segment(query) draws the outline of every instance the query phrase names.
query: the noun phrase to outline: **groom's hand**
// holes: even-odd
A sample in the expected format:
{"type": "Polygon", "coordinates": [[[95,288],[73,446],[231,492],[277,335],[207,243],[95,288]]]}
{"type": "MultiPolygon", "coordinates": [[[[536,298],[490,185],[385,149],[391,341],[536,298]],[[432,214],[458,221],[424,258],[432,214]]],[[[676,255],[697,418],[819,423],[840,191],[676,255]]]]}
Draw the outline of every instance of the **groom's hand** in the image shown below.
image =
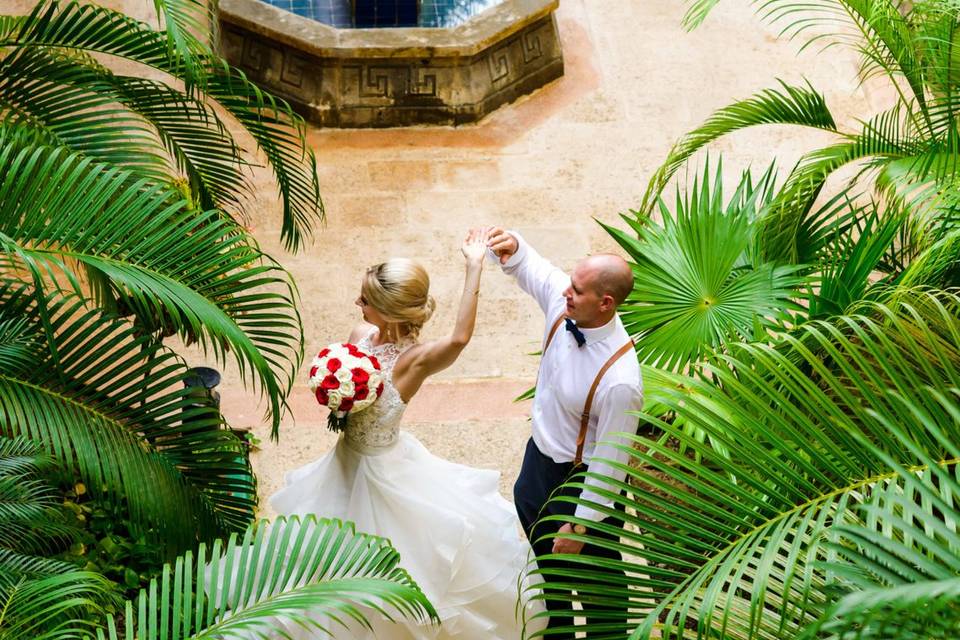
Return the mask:
{"type": "MultiPolygon", "coordinates": [[[[554,538],[552,552],[556,554],[564,553],[567,554],[579,554],[584,546],[584,543],[580,541],[562,538],[554,538]]],[[[568,523],[561,526],[558,533],[563,534],[572,534],[573,530],[572,525],[568,523]]]]}
{"type": "Polygon", "coordinates": [[[499,259],[501,264],[505,264],[518,249],[518,241],[513,235],[498,227],[493,227],[489,233],[487,245],[499,259]]]}

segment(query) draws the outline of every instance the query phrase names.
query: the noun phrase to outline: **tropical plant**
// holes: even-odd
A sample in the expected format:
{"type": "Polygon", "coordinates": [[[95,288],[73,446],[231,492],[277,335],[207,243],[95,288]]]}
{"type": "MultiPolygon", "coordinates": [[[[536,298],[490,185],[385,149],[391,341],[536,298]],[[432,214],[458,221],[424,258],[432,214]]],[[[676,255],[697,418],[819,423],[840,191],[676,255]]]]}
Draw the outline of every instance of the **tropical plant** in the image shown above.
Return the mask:
{"type": "Polygon", "coordinates": [[[271,523],[262,522],[248,528],[240,540],[233,534],[225,548],[216,540],[207,557],[205,545],[200,545],[195,558],[191,552],[166,565],[159,583],[154,580],[135,602],[127,602],[124,631],[119,633],[112,616],[98,638],[166,638],[173,640],[207,637],[267,637],[288,628],[299,628],[335,638],[335,633],[351,625],[370,628],[370,615],[392,618],[396,614],[423,622],[438,620],[435,610],[406,571],[399,567],[399,553],[383,538],[355,532],[352,524],[310,517],[279,518],[271,523]]]}
{"type": "Polygon", "coordinates": [[[249,189],[248,162],[220,114],[253,138],[276,175],[284,208],[283,236],[289,247],[298,248],[309,231],[309,220],[322,214],[312,153],[304,146],[304,124],[285,104],[260,91],[214,55],[204,39],[205,5],[191,0],[163,0],[156,3],[167,29],[159,32],[116,11],[89,4],[42,2],[28,15],[0,18],[0,344],[0,421],[5,435],[20,435],[43,444],[63,470],[74,472],[96,497],[128,507],[135,534],[148,534],[173,552],[248,526],[256,503],[255,482],[241,446],[206,399],[183,387],[189,376],[186,363],[161,343],[173,333],[199,344],[221,362],[232,356],[244,380],[259,388],[267,400],[275,437],[292,379],[302,356],[302,330],[292,280],[230,216],[241,215],[249,189]],[[123,59],[181,79],[185,87],[114,73],[108,65],[111,59],[123,59]]]}
{"type": "MultiPolygon", "coordinates": [[[[651,212],[657,197],[675,171],[699,149],[714,140],[733,131],[760,124],[801,125],[837,133],[838,142],[805,155],[779,195],[767,228],[769,257],[794,263],[798,260],[791,243],[798,216],[809,207],[831,173],[850,163],[859,163],[857,177],[867,174],[874,176],[873,184],[890,199],[907,201],[923,228],[935,236],[942,230],[938,222],[955,210],[958,166],[955,37],[960,21],[960,10],[955,3],[934,1],[905,4],[889,0],[816,0],[812,2],[773,0],[758,5],[763,18],[782,26],[782,32],[792,37],[807,37],[809,43],[851,47],[861,55],[860,76],[863,80],[876,76],[886,77],[897,98],[892,108],[863,120],[858,131],[840,133],[822,95],[811,87],[791,86],[781,81],[781,90],[770,89],[717,111],[705,123],[679,140],[649,185],[640,210],[651,212]]],[[[699,24],[719,0],[696,0],[687,15],[688,26],[699,24]]]]}
{"type": "Polygon", "coordinates": [[[602,225],[625,250],[633,264],[634,290],[620,309],[620,316],[627,331],[634,337],[639,362],[674,372],[698,364],[709,351],[731,340],[759,339],[761,334],[794,324],[793,312],[802,310],[798,302],[809,282],[801,265],[780,265],[765,261],[756,252],[756,227],[758,215],[774,196],[774,166],[770,167],[754,185],[749,171],[744,173],[733,195],[724,203],[722,163],[713,174],[708,160],[700,177],[694,176],[690,189],[682,195],[678,188],[673,212],[661,199],[659,209],[661,224],[634,211],[622,217],[636,237],[614,227],[602,225]]]}
{"type": "Polygon", "coordinates": [[[252,165],[231,133],[231,126],[250,136],[266,158],[276,178],[283,207],[282,236],[288,248],[298,249],[310,232],[310,223],[320,220],[323,214],[313,153],[305,144],[305,125],[286,103],[264,92],[216,56],[206,37],[217,23],[213,4],[194,0],[155,0],[165,30],[159,31],[114,10],[92,4],[51,0],[38,3],[28,16],[0,16],[0,122],[30,132],[39,143],[83,153],[84,157],[131,171],[132,177],[175,186],[197,209],[218,209],[222,215],[242,215],[252,190],[247,170],[252,165]],[[133,62],[149,73],[129,77],[111,70],[100,59],[133,62]],[[142,77],[160,72],[184,81],[185,89],[142,77]]]}
{"type": "MultiPolygon", "coordinates": [[[[873,633],[899,622],[904,630],[956,628],[960,617],[949,597],[958,579],[956,524],[960,517],[952,494],[958,469],[960,432],[960,293],[901,290],[886,303],[862,303],[855,313],[805,324],[775,346],[764,343],[730,344],[710,359],[699,376],[686,378],[683,386],[658,385],[651,403],[694,425],[723,447],[704,445],[657,412],[641,416],[698,456],[678,453],[677,447],[640,436],[623,446],[633,457],[623,484],[595,474],[608,488],[604,494],[624,507],[628,526],[619,544],[585,536],[590,543],[615,547],[624,554],[622,580],[603,572],[578,585],[580,597],[628,608],[639,627],[595,629],[596,637],[728,638],[873,637],[917,637],[873,633]],[[897,619],[900,595],[920,605],[897,619]]],[[[593,574],[595,559],[563,556],[578,565],[577,576],[593,574]]],[[[621,512],[589,502],[590,507],[618,517],[621,512]]]]}
{"type": "Polygon", "coordinates": [[[120,622],[102,606],[111,591],[99,574],[77,571],[42,577],[21,575],[14,580],[0,572],[0,638],[125,638],[129,640],[153,638],[185,639],[265,637],[298,627],[330,638],[347,625],[370,626],[370,616],[402,616],[424,622],[437,620],[436,611],[399,564],[399,555],[385,539],[355,532],[351,524],[308,517],[303,520],[281,518],[272,524],[263,522],[248,528],[240,539],[233,533],[225,548],[218,539],[209,550],[204,544],[163,566],[160,580],[154,579],[138,598],[125,604],[120,622]]]}

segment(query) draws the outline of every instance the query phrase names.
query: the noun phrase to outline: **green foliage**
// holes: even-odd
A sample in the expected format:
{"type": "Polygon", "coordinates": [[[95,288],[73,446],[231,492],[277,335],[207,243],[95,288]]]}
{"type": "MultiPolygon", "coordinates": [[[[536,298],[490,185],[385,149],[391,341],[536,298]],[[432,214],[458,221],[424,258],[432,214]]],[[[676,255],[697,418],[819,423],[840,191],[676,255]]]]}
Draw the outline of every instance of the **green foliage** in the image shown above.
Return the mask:
{"type": "MultiPolygon", "coordinates": [[[[559,580],[590,575],[597,583],[577,584],[578,598],[627,608],[640,627],[597,625],[589,630],[598,637],[763,639],[952,638],[958,634],[957,494],[960,410],[960,297],[955,289],[960,263],[957,217],[960,206],[960,139],[956,90],[960,73],[957,52],[960,6],[955,2],[898,3],[891,0],[766,0],[753,4],[763,18],[819,47],[850,46],[861,55],[859,78],[886,77],[896,101],[887,111],[862,117],[850,131],[839,131],[822,95],[812,87],[781,84],[723,108],[677,142],[650,181],[640,207],[625,218],[633,234],[608,229],[633,259],[636,289],[623,313],[624,324],[638,337],[638,356],[663,370],[646,370],[645,436],[620,446],[632,455],[625,483],[594,475],[608,490],[599,492],[625,508],[628,527],[621,543],[590,540],[623,552],[623,580],[592,572],[594,559],[569,557],[579,567],[559,580]],[[800,125],[835,133],[832,143],[804,155],[779,189],[758,180],[759,196],[722,203],[719,173],[711,190],[708,168],[671,210],[661,199],[670,179],[700,150],[727,133],[760,124],[800,125]],[[731,312],[712,316],[727,283],[766,264],[800,278],[778,296],[754,287],[725,303],[731,312]],[[855,177],[835,194],[823,194],[829,178],[848,164],[856,167],[855,177]]],[[[693,0],[684,23],[690,28],[702,22],[719,0],[693,0]]],[[[754,191],[742,178],[737,196],[754,191]]]]}
{"type": "Polygon", "coordinates": [[[235,127],[251,137],[276,178],[283,209],[282,239],[289,249],[299,249],[323,214],[313,153],[306,145],[304,122],[282,101],[260,90],[214,53],[215,4],[192,0],[154,0],[162,32],[100,5],[52,1],[39,2],[28,16],[0,17],[0,433],[18,436],[30,457],[46,451],[50,475],[69,487],[60,499],[39,480],[22,478],[33,463],[0,442],[0,638],[116,638],[118,624],[126,637],[230,637],[237,629],[264,633],[279,619],[317,626],[309,615],[346,616],[365,624],[371,612],[436,619],[430,604],[398,564],[399,556],[386,541],[355,533],[350,526],[311,519],[251,527],[257,487],[242,443],[208,399],[187,386],[189,366],[162,341],[175,334],[223,363],[232,357],[244,381],[267,399],[274,438],[302,355],[302,329],[292,280],[239,224],[252,195],[251,161],[230,132],[235,127]],[[121,75],[110,67],[116,59],[148,69],[148,74],[121,75]],[[141,593],[135,606],[115,603],[117,589],[141,593]],[[174,78],[172,83],[144,79],[158,72],[174,78]],[[172,566],[158,563],[186,551],[172,566]],[[221,557],[221,540],[234,534],[221,557]],[[210,560],[204,543],[214,541],[210,560]]]}
{"type": "Polygon", "coordinates": [[[157,542],[177,548],[193,546],[197,541],[245,529],[256,505],[256,491],[252,472],[236,437],[222,427],[222,419],[215,409],[200,403],[182,381],[190,375],[184,362],[162,344],[115,317],[86,308],[84,300],[73,294],[55,294],[38,302],[28,288],[0,288],[0,319],[11,317],[26,321],[34,343],[43,346],[28,367],[0,372],[0,411],[6,431],[44,443],[62,468],[76,473],[93,495],[126,503],[137,533],[154,532],[157,542]]]}
{"type": "Polygon", "coordinates": [[[56,557],[73,565],[74,569],[98,573],[115,584],[118,591],[125,599],[134,598],[151,580],[159,575],[164,561],[163,547],[156,544],[144,533],[136,534],[138,527],[128,520],[129,511],[126,505],[104,500],[92,499],[81,482],[63,492],[62,509],[69,524],[76,528],[77,532],[73,545],[56,557]]]}
{"type": "Polygon", "coordinates": [[[159,580],[152,580],[149,589],[142,591],[136,602],[127,602],[124,628],[119,630],[111,617],[106,629],[98,631],[98,638],[152,639],[161,637],[173,640],[206,637],[267,637],[283,623],[333,637],[343,625],[352,622],[369,628],[369,615],[402,616],[422,621],[437,621],[436,611],[399,564],[399,554],[385,539],[355,532],[352,525],[308,516],[302,520],[296,517],[250,527],[239,541],[233,535],[224,549],[218,540],[209,551],[202,544],[195,555],[189,552],[165,567],[159,580]]]}
{"type": "Polygon", "coordinates": [[[155,0],[166,21],[166,31],[157,31],[119,12],[91,4],[39,2],[28,17],[8,18],[7,28],[0,28],[0,102],[3,121],[29,131],[45,144],[63,146],[87,156],[134,172],[137,176],[171,184],[185,182],[198,207],[241,215],[253,190],[245,172],[249,162],[216,112],[218,107],[243,126],[267,158],[277,180],[283,207],[282,237],[289,248],[297,250],[323,215],[313,154],[305,145],[305,125],[286,103],[263,92],[213,54],[200,35],[212,6],[192,0],[155,0]],[[186,92],[166,84],[117,74],[96,60],[94,53],[125,59],[185,79],[186,92]]]}
{"type": "MultiPolygon", "coordinates": [[[[832,620],[870,581],[851,581],[854,571],[823,564],[844,558],[858,567],[866,567],[861,554],[877,563],[871,571],[897,589],[922,580],[906,566],[924,561],[936,577],[957,577],[952,533],[958,516],[943,479],[938,499],[906,478],[929,473],[957,474],[960,402],[960,294],[901,290],[889,303],[864,303],[856,314],[806,323],[775,347],[762,343],[730,344],[684,387],[656,386],[643,417],[688,449],[686,454],[655,440],[635,436],[635,448],[624,445],[633,458],[626,485],[595,475],[607,487],[605,494],[626,508],[628,528],[618,548],[626,558],[616,565],[628,572],[620,581],[598,574],[598,587],[581,587],[580,596],[627,607],[642,621],[632,638],[793,638],[821,620],[832,620]],[[705,433],[722,447],[706,445],[662,417],[664,410],[705,433]],[[905,549],[942,534],[947,546],[939,555],[905,549]],[[906,524],[880,525],[881,518],[905,517],[906,524]],[[856,544],[887,545],[884,553],[866,545],[855,557],[856,544]],[[898,545],[903,561],[894,560],[888,551],[898,545]],[[837,543],[851,550],[844,556],[837,553],[837,543]],[[839,606],[837,593],[853,598],[839,606]]],[[[569,556],[586,576],[593,559],[569,556]]],[[[865,615],[876,600],[860,597],[865,615]]],[[[584,503],[612,514],[616,512],[593,503],[584,503]]],[[[594,544],[613,546],[611,542],[592,538],[594,544]]]]}
{"type": "Polygon", "coordinates": [[[634,336],[640,362],[675,372],[699,363],[706,353],[728,341],[758,339],[765,333],[791,322],[792,312],[801,308],[795,301],[806,281],[800,275],[803,268],[764,262],[754,252],[757,214],[773,196],[773,166],[754,185],[749,173],[744,173],[734,194],[725,204],[722,186],[722,164],[712,177],[709,160],[704,167],[702,184],[697,176],[685,196],[678,191],[673,212],[661,201],[659,210],[663,225],[633,216],[622,216],[638,237],[634,238],[613,227],[602,225],[627,252],[634,269],[634,290],[619,312],[627,332],[634,336]]]}

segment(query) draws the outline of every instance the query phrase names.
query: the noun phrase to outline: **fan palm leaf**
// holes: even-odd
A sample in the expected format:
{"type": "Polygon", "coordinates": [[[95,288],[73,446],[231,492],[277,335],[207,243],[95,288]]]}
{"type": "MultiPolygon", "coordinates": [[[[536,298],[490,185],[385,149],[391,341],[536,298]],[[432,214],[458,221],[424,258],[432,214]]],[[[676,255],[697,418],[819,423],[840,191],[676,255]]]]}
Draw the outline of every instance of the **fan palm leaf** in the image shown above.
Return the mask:
{"type": "Polygon", "coordinates": [[[34,271],[34,286],[42,290],[54,272],[63,272],[82,293],[74,263],[79,265],[99,303],[113,309],[119,303],[135,312],[143,328],[165,333],[177,331],[211,349],[223,361],[229,347],[245,380],[249,369],[269,402],[275,433],[285,395],[302,352],[302,333],[290,277],[247,241],[231,222],[214,211],[202,213],[191,210],[168,188],[137,181],[129,173],[92,162],[65,149],[21,144],[0,127],[0,247],[12,259],[34,271]]]}
{"type": "Polygon", "coordinates": [[[618,311],[627,331],[635,338],[638,357],[642,363],[676,371],[698,364],[707,352],[731,339],[749,340],[772,327],[781,325],[798,306],[794,302],[805,282],[799,268],[753,261],[754,223],[757,213],[773,196],[773,170],[772,166],[755,185],[746,173],[728,203],[723,201],[722,166],[718,166],[714,177],[707,161],[701,183],[695,178],[691,190],[682,197],[678,191],[674,212],[661,201],[662,226],[650,220],[639,222],[627,215],[623,218],[636,234],[636,238],[607,225],[603,226],[629,254],[634,273],[634,289],[618,311]]]}
{"type": "Polygon", "coordinates": [[[92,494],[127,505],[133,529],[153,536],[174,549],[184,549],[200,541],[243,529],[251,520],[256,501],[256,489],[252,473],[235,435],[221,428],[223,418],[182,384],[189,375],[188,367],[169,350],[128,323],[90,308],[78,296],[53,293],[39,302],[31,289],[18,284],[0,286],[0,317],[25,318],[37,341],[47,348],[34,358],[32,367],[0,371],[0,423],[3,435],[24,437],[41,444],[62,468],[77,472],[92,494]]]}
{"type": "MultiPolygon", "coordinates": [[[[635,436],[633,446],[620,445],[634,457],[631,465],[622,465],[630,482],[618,483],[594,474],[607,488],[605,495],[626,507],[626,514],[594,503],[584,503],[609,515],[625,517],[629,526],[618,543],[587,537],[588,542],[618,549],[628,559],[616,564],[627,576],[615,580],[590,568],[595,559],[563,556],[581,568],[575,586],[582,597],[630,609],[632,617],[644,618],[632,637],[695,638],[791,638],[822,616],[832,602],[827,576],[819,564],[830,556],[821,539],[832,525],[860,523],[859,508],[875,491],[900,477],[899,465],[922,470],[921,452],[940,461],[948,455],[940,436],[917,420],[913,407],[921,409],[949,440],[959,438],[956,405],[941,402],[960,381],[960,297],[956,293],[904,292],[885,304],[868,303],[852,315],[804,324],[776,348],[765,344],[731,345],[706,368],[705,376],[682,388],[663,387],[653,402],[723,444],[723,452],[701,443],[670,422],[652,414],[643,416],[693,453],[680,454],[674,446],[635,436]],[[902,425],[915,447],[909,449],[889,425],[902,425]],[[904,396],[914,399],[911,409],[898,400],[904,396]]],[[[609,637],[621,637],[630,629],[619,629],[609,637]]]]}
{"type": "Polygon", "coordinates": [[[136,603],[127,602],[125,633],[118,633],[112,617],[99,638],[154,639],[269,637],[287,625],[310,630],[320,637],[333,636],[347,623],[369,626],[369,615],[401,616],[424,622],[437,620],[436,612],[414,581],[399,565],[400,555],[385,539],[355,532],[352,523],[318,519],[312,516],[281,518],[272,523],[262,522],[248,529],[241,540],[232,535],[225,549],[216,541],[209,553],[202,544],[196,555],[188,553],[165,566],[159,582],[154,579],[136,603]]]}
{"type": "MultiPolygon", "coordinates": [[[[176,46],[187,40],[155,30],[118,12],[94,5],[52,2],[39,3],[31,14],[0,33],[0,54],[9,51],[0,61],[0,109],[5,102],[3,86],[15,87],[11,108],[19,119],[41,128],[50,117],[60,138],[71,137],[102,153],[110,153],[110,143],[124,127],[154,155],[166,145],[205,205],[236,205],[245,201],[246,180],[231,182],[221,175],[225,170],[235,177],[245,164],[236,145],[219,123],[207,102],[213,100],[246,129],[266,156],[278,182],[284,209],[282,236],[288,247],[298,249],[309,233],[309,224],[323,217],[313,151],[306,147],[304,121],[285,103],[259,90],[238,72],[199,47],[191,58],[176,46]],[[190,107],[178,116],[175,109],[164,109],[163,118],[158,117],[157,100],[176,105],[175,91],[112,76],[108,70],[81,54],[100,54],[122,58],[177,76],[192,68],[187,91],[179,100],[190,107]],[[218,143],[221,160],[185,143],[191,131],[218,143]],[[81,106],[74,118],[51,100],[60,87],[81,106]],[[116,110],[123,125],[112,123],[103,110],[116,110]],[[32,90],[37,93],[37,113],[33,112],[32,90]]],[[[187,8],[186,16],[194,3],[189,0],[166,0],[161,6],[187,8]]],[[[144,160],[122,153],[131,170],[144,167],[144,160]]],[[[149,178],[160,168],[148,162],[149,178]]]]}

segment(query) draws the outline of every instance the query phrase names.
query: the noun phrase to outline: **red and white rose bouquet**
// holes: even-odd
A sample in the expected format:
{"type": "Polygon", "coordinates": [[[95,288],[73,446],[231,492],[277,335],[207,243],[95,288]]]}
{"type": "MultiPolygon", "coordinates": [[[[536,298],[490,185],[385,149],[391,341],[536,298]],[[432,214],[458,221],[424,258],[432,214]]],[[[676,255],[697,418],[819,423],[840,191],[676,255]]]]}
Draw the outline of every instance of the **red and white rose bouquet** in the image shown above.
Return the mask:
{"type": "Polygon", "coordinates": [[[330,345],[319,352],[312,362],[309,384],[319,403],[329,408],[328,427],[334,431],[341,431],[346,427],[347,416],[351,411],[356,412],[369,407],[383,392],[383,375],[377,358],[361,351],[354,344],[344,343],[330,345]]]}

